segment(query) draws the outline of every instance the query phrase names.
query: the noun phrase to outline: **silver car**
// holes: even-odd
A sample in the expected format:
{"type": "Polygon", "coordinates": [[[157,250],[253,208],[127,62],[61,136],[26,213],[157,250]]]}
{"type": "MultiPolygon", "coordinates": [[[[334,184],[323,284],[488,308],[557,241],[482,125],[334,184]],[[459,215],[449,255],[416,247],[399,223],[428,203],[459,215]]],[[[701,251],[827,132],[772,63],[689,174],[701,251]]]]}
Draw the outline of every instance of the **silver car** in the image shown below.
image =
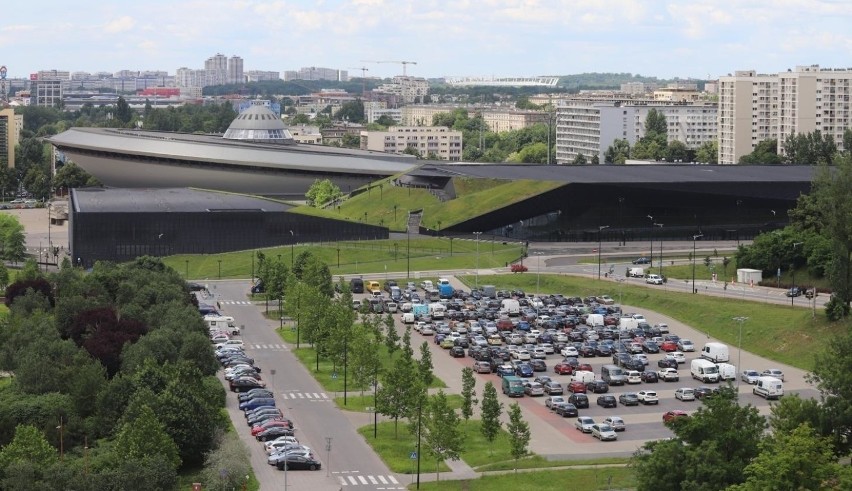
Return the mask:
{"type": "Polygon", "coordinates": [[[309,447],[300,445],[296,445],[289,447],[285,447],[270,455],[267,460],[269,465],[276,465],[280,462],[283,462],[289,455],[296,455],[311,456],[311,450],[309,447]]]}
{"type": "Polygon", "coordinates": [[[760,373],[755,370],[748,369],[742,371],[740,376],[741,380],[749,384],[753,385],[757,383],[759,376],[760,378],[760,373]]]}
{"type": "Polygon", "coordinates": [[[613,441],[617,440],[617,434],[613,428],[613,427],[607,424],[594,424],[592,426],[591,433],[593,437],[597,438],[602,441],[613,441]]]}
{"type": "Polygon", "coordinates": [[[592,433],[592,427],[596,425],[594,418],[582,416],[577,418],[575,422],[575,428],[579,431],[586,433],[592,433]]]}

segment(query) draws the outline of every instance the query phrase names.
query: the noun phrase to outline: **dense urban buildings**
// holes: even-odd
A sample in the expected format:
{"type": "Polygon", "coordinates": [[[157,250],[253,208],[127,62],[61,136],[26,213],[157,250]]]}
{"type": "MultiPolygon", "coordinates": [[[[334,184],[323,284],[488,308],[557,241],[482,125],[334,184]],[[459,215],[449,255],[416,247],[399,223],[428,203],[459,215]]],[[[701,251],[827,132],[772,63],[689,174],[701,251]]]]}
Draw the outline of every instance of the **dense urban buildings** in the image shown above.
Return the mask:
{"type": "Polygon", "coordinates": [[[23,127],[23,115],[15,114],[14,109],[10,108],[4,108],[0,110],[0,166],[11,168],[15,168],[15,147],[18,143],[20,139],[20,133],[23,127]]]}
{"type": "Polygon", "coordinates": [[[783,139],[793,133],[808,133],[817,130],[833,139],[839,149],[843,150],[843,133],[850,125],[850,105],[852,69],[821,68],[816,64],[774,74],[757,74],[754,70],[739,71],[719,79],[719,163],[724,164],[736,164],[743,155],[750,153],[758,142],[771,138],[778,139],[778,153],[783,152],[783,139]]]}
{"type": "Polygon", "coordinates": [[[461,160],[462,150],[462,132],[453,130],[443,127],[421,127],[400,126],[391,127],[386,131],[361,131],[361,149],[398,154],[405,153],[406,149],[415,151],[425,158],[437,158],[442,160],[457,161],[461,160]]]}
{"type": "Polygon", "coordinates": [[[310,66],[312,67],[303,67],[296,71],[290,70],[284,72],[284,81],[297,80],[319,80],[342,81],[349,81],[348,71],[331,68],[310,66]]]}

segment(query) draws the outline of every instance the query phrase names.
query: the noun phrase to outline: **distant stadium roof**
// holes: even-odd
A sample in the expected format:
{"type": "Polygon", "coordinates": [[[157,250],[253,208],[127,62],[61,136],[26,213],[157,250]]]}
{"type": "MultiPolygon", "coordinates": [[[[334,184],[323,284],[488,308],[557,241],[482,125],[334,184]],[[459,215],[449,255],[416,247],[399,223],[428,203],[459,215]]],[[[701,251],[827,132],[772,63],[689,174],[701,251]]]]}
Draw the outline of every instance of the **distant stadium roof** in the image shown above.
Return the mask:
{"type": "Polygon", "coordinates": [[[118,213],[177,212],[224,212],[248,210],[262,212],[283,212],[293,207],[283,203],[251,196],[183,188],[79,188],[72,190],[75,196],[73,203],[77,206],[76,212],[118,213]]]}
{"type": "Polygon", "coordinates": [[[256,104],[251,106],[236,117],[224,134],[224,139],[260,141],[272,143],[294,143],[292,136],[282,121],[272,110],[265,106],[256,104]]]}
{"type": "Polygon", "coordinates": [[[447,77],[445,80],[447,84],[455,86],[492,86],[515,87],[531,86],[536,87],[555,87],[559,79],[558,77],[447,77]]]}

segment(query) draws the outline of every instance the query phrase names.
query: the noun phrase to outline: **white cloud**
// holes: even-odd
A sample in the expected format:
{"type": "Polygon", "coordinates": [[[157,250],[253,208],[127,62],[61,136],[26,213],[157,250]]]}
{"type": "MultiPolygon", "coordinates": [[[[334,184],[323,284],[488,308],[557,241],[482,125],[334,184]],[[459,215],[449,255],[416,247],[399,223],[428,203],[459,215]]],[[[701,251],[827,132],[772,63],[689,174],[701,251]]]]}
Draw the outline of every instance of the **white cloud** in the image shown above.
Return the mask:
{"type": "Polygon", "coordinates": [[[117,33],[124,32],[132,30],[136,23],[132,17],[128,16],[123,16],[107,22],[103,27],[104,31],[110,33],[117,33]]]}
{"type": "Polygon", "coordinates": [[[36,30],[38,28],[34,25],[25,24],[23,25],[11,25],[0,27],[0,31],[7,32],[27,32],[36,30]]]}

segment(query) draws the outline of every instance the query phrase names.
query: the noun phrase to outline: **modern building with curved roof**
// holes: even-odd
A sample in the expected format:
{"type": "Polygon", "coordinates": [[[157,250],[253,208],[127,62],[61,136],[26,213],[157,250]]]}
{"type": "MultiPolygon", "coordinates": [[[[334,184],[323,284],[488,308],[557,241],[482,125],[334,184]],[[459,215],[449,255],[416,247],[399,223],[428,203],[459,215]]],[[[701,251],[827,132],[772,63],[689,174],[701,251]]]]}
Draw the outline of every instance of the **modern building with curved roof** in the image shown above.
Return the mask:
{"type": "Polygon", "coordinates": [[[146,131],[129,129],[73,128],[50,138],[49,142],[75,163],[110,187],[139,188],[169,188],[192,187],[258,195],[301,198],[316,179],[332,179],[345,193],[376,180],[414,169],[419,164],[412,156],[295,143],[277,117],[272,120],[262,117],[266,114],[255,105],[234,120],[225,136],[146,131]]]}

